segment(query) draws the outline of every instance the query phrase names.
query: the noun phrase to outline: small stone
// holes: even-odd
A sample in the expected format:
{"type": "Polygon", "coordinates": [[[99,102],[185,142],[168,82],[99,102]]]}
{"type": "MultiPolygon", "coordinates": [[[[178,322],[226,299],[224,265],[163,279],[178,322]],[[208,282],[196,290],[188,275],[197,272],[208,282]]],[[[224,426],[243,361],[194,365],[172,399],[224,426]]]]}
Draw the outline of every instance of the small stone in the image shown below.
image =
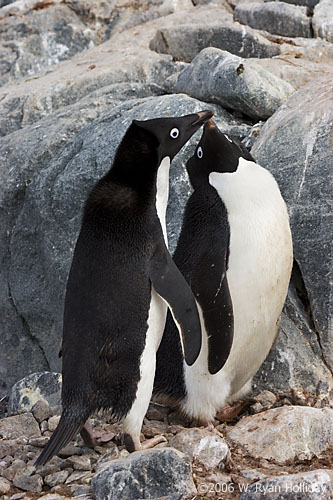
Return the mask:
{"type": "Polygon", "coordinates": [[[255,469],[248,469],[246,470],[241,470],[240,472],[245,478],[250,480],[252,481],[256,481],[260,480],[265,479],[266,475],[255,469]]]}
{"type": "Polygon", "coordinates": [[[52,473],[44,477],[44,484],[45,484],[51,487],[55,486],[58,484],[64,484],[67,479],[69,475],[69,473],[66,469],[61,471],[52,473]]]}
{"type": "Polygon", "coordinates": [[[68,463],[72,464],[74,469],[74,470],[89,471],[91,470],[91,462],[89,457],[85,456],[74,456],[68,458],[68,463]]]}
{"type": "Polygon", "coordinates": [[[75,482],[79,482],[83,484],[90,484],[92,475],[91,473],[81,472],[77,471],[75,472],[74,472],[69,476],[65,482],[67,484],[73,483],[75,482]]]}
{"type": "Polygon", "coordinates": [[[37,474],[33,475],[33,476],[22,474],[18,474],[14,477],[13,484],[13,485],[25,491],[27,491],[35,493],[40,493],[42,490],[43,484],[43,480],[41,476],[37,474]]]}
{"type": "Polygon", "coordinates": [[[40,436],[42,437],[33,437],[28,440],[28,444],[39,448],[42,448],[48,443],[49,439],[49,438],[45,436],[40,436]]]}
{"type": "Polygon", "coordinates": [[[44,400],[38,400],[33,406],[31,410],[31,412],[37,421],[39,423],[49,418],[52,414],[49,404],[44,400]]]}
{"type": "Polygon", "coordinates": [[[155,420],[156,421],[152,420],[151,421],[147,421],[147,424],[143,425],[142,430],[143,433],[146,438],[152,438],[157,435],[164,434],[168,432],[168,425],[167,423],[155,420]]]}
{"type": "Polygon", "coordinates": [[[205,430],[195,428],[191,428],[180,432],[169,440],[169,445],[181,451],[199,462],[207,468],[212,469],[228,463],[230,459],[230,451],[224,439],[218,435],[205,430]]]}
{"type": "Polygon", "coordinates": [[[48,475],[50,475],[54,473],[59,472],[60,468],[60,464],[62,464],[62,460],[59,459],[60,462],[55,464],[50,462],[43,466],[39,467],[38,468],[38,474],[44,477],[48,475]]]}
{"type": "Polygon", "coordinates": [[[275,404],[277,400],[276,395],[271,392],[272,391],[265,390],[253,398],[256,401],[260,403],[265,410],[270,408],[275,404]]]}
{"type": "Polygon", "coordinates": [[[8,417],[0,420],[0,438],[5,439],[12,440],[18,438],[22,436],[28,437],[35,436],[40,436],[40,430],[38,424],[35,419],[31,413],[27,413],[8,417]]]}
{"type": "Polygon", "coordinates": [[[74,455],[81,455],[82,453],[82,451],[80,447],[72,445],[68,445],[58,452],[58,456],[62,458],[66,458],[71,456],[74,455]]]}
{"type": "Polygon", "coordinates": [[[130,454],[126,449],[122,449],[119,453],[119,456],[120,460],[121,458],[125,458],[129,456],[130,454]]]}
{"type": "Polygon", "coordinates": [[[81,499],[82,495],[88,495],[91,491],[91,487],[78,484],[73,485],[72,484],[71,487],[72,494],[76,497],[80,496],[81,499]]]}
{"type": "Polygon", "coordinates": [[[148,410],[146,414],[146,418],[150,420],[164,421],[167,416],[169,412],[169,408],[166,407],[157,403],[150,403],[148,410]]]}
{"type": "Polygon", "coordinates": [[[10,488],[11,488],[11,484],[6,478],[0,477],[0,494],[3,495],[4,495],[9,492],[10,488]]]}
{"type": "Polygon", "coordinates": [[[48,430],[52,432],[55,430],[60,420],[60,416],[56,415],[55,415],[50,418],[49,417],[48,424],[48,430]]]}
{"type": "Polygon", "coordinates": [[[24,445],[27,440],[25,439],[19,438],[21,439],[11,440],[0,440],[0,459],[1,459],[7,456],[11,456],[12,457],[19,454],[23,452],[24,446],[24,445]]]}
{"type": "Polygon", "coordinates": [[[40,424],[40,429],[42,434],[44,434],[45,431],[48,431],[48,421],[44,420],[46,421],[42,421],[40,424]]]}
{"type": "Polygon", "coordinates": [[[12,495],[9,500],[19,500],[25,497],[25,493],[17,493],[13,495],[12,495]]]}
{"type": "Polygon", "coordinates": [[[315,7],[312,20],[312,24],[315,37],[319,37],[333,43],[333,5],[331,0],[321,0],[315,7]]]}

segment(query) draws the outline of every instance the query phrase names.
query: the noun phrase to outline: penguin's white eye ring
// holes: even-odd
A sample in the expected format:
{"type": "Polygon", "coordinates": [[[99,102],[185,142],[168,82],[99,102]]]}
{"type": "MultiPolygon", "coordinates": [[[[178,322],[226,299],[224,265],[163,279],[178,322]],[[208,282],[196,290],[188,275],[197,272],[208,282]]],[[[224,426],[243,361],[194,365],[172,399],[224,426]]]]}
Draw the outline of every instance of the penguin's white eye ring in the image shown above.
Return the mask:
{"type": "Polygon", "coordinates": [[[176,139],[179,135],[179,129],[177,128],[173,128],[170,132],[170,137],[174,139],[176,139]]]}
{"type": "Polygon", "coordinates": [[[201,146],[199,146],[197,150],[197,155],[200,160],[203,156],[203,151],[201,146]]]}

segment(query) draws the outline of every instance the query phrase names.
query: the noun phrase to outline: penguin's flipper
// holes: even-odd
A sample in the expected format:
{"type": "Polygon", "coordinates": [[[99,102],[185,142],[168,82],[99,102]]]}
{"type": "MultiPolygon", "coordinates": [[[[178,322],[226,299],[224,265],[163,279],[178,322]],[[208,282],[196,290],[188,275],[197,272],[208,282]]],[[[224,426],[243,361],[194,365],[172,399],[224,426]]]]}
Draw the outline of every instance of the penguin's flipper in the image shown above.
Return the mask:
{"type": "Polygon", "coordinates": [[[185,360],[188,365],[192,365],[195,361],[200,353],[202,338],[200,320],[195,300],[191,289],[183,276],[173,261],[164,243],[160,242],[157,247],[150,263],[149,277],[155,290],[167,303],[172,314],[180,334],[184,351],[185,360]]]}
{"type": "Polygon", "coordinates": [[[208,369],[210,374],[215,374],[223,367],[227,360],[232,346],[234,330],[234,322],[232,302],[227,279],[227,249],[223,254],[207,249],[201,256],[191,274],[191,288],[202,310],[206,332],[208,337],[208,369]],[[203,273],[202,269],[211,270],[203,273]]]}

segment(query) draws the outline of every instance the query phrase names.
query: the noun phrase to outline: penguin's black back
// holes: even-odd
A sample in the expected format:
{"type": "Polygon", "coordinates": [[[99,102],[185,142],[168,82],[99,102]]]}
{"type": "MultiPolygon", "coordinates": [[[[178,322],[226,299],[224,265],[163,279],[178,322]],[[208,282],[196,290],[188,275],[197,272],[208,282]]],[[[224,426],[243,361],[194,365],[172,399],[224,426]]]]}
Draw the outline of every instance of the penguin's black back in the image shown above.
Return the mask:
{"type": "Polygon", "coordinates": [[[76,416],[84,406],[87,417],[96,410],[102,408],[111,408],[115,417],[120,418],[127,414],[134,400],[139,379],[139,360],[144,347],[151,293],[151,284],[148,274],[149,261],[153,254],[158,240],[163,238],[154,203],[156,168],[151,168],[150,162],[156,162],[157,158],[146,144],[147,153],[143,161],[134,162],[126,146],[124,155],[120,144],[115,162],[109,173],[97,183],[90,194],[86,203],[79,237],[77,241],[67,285],[65,301],[62,354],[63,360],[63,388],[62,399],[65,412],[76,416]],[[130,174],[131,184],[127,183],[129,169],[137,168],[137,175],[130,174]]]}

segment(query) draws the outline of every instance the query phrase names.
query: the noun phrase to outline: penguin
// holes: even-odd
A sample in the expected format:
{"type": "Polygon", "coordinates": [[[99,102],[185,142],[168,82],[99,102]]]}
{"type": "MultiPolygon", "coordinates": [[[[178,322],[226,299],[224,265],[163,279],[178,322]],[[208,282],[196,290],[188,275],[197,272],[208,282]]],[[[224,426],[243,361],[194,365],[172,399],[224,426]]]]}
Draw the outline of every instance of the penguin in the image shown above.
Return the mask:
{"type": "Polygon", "coordinates": [[[211,119],[205,123],[203,134],[193,156],[187,163],[187,169],[193,190],[185,208],[181,232],[173,258],[175,263],[190,285],[198,305],[203,335],[202,349],[194,365],[186,366],[172,317],[168,316],[164,333],[157,355],[157,362],[153,393],[156,400],[175,405],[190,419],[200,424],[211,426],[218,411],[244,396],[251,388],[252,378],[268,354],[278,334],[280,317],[288,289],[293,259],[292,240],[287,209],[277,183],[269,171],[257,164],[245,147],[235,139],[220,131],[211,119]]]}
{"type": "Polygon", "coordinates": [[[167,249],[165,215],[168,196],[169,169],[171,160],[189,139],[213,114],[209,110],[181,117],[158,118],[145,121],[133,120],[117,149],[112,167],[94,186],[86,201],[80,231],[74,253],[66,288],[63,323],[62,358],[62,412],[59,424],[35,464],[43,465],[80,432],[87,445],[94,445],[95,441],[86,422],[92,414],[99,410],[109,410],[115,419],[123,422],[124,439],[126,447],[130,452],[141,448],[140,437],[141,427],[152,393],[157,351],[164,329],[168,307],[178,327],[186,363],[193,364],[201,349],[201,327],[195,300],[189,286],[175,265],[167,249]]]}

